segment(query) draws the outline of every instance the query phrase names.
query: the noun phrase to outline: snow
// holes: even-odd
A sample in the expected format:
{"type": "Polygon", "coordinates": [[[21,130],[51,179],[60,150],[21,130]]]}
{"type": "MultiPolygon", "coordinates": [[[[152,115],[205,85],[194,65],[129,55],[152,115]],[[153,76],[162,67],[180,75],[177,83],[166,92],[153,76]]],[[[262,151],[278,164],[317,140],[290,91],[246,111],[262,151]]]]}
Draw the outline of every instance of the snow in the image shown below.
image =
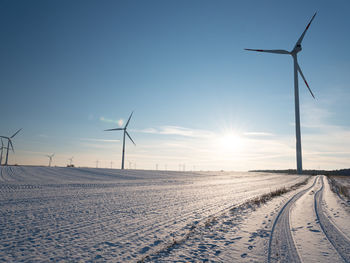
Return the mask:
{"type": "Polygon", "coordinates": [[[327,216],[337,228],[341,230],[344,235],[350,240],[350,225],[349,220],[350,210],[350,206],[331,191],[331,188],[329,183],[328,180],[324,180],[324,184],[325,190],[323,196],[323,209],[327,216]]]}
{"type": "Polygon", "coordinates": [[[290,217],[293,237],[300,256],[303,260],[303,262],[328,262],[332,261],[337,262],[342,262],[341,258],[328,240],[324,235],[317,219],[314,206],[314,195],[321,187],[321,181],[317,180],[315,186],[310,189],[296,201],[292,208],[290,217]]]}
{"type": "MultiPolygon", "coordinates": [[[[248,200],[283,187],[287,188],[305,180],[304,176],[280,174],[234,172],[186,172],[107,169],[9,166],[0,168],[0,262],[6,262],[89,261],[134,262],[141,260],[148,262],[181,262],[198,261],[227,262],[233,259],[239,262],[267,262],[267,254],[272,226],[281,213],[282,207],[297,195],[299,199],[292,202],[290,213],[292,234],[299,254],[303,260],[307,246],[302,238],[302,231],[297,227],[312,222],[314,229],[320,230],[312,213],[312,196],[308,194],[319,189],[319,179],[313,187],[314,177],[304,186],[277,197],[259,206],[251,205],[248,200]],[[299,208],[308,207],[308,212],[299,208]]],[[[342,213],[329,196],[337,197],[327,187],[326,182],[322,198],[327,198],[325,211],[336,208],[343,219],[348,215],[346,210],[342,213]]],[[[340,223],[332,219],[331,223],[348,233],[349,223],[345,220],[340,223]]],[[[322,259],[323,255],[317,254],[316,250],[310,254],[310,259],[322,259]]],[[[321,237],[311,238],[315,245],[324,243],[321,237]]],[[[339,262],[333,248],[327,248],[328,253],[334,251],[334,262],[339,262]]]]}

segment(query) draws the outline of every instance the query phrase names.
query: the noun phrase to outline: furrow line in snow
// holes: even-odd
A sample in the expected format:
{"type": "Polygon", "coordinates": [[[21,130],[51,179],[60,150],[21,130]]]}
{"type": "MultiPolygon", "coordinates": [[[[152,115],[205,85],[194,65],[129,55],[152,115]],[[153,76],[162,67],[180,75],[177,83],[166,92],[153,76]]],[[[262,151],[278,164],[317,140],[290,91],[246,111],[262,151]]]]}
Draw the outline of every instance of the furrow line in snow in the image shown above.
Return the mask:
{"type": "Polygon", "coordinates": [[[289,213],[290,209],[294,202],[298,199],[315,185],[317,180],[320,177],[316,177],[312,185],[306,189],[302,190],[289,199],[281,209],[278,214],[273,224],[269,241],[268,250],[268,262],[291,262],[300,263],[301,261],[296,248],[294,242],[291,232],[289,221],[289,213]]]}
{"type": "Polygon", "coordinates": [[[322,199],[324,186],[323,177],[322,178],[322,186],[316,193],[314,198],[315,202],[314,203],[316,214],[318,220],[322,230],[327,238],[342,258],[345,262],[350,263],[350,240],[342,233],[340,229],[333,224],[327,217],[323,211],[322,206],[322,199]]]}
{"type": "MultiPolygon", "coordinates": [[[[124,239],[128,239],[131,237],[140,235],[139,231],[144,235],[147,233],[153,232],[155,229],[164,228],[173,225],[174,221],[178,223],[183,222],[183,225],[192,218],[193,218],[196,211],[190,208],[189,212],[181,214],[177,217],[170,219],[165,216],[160,215],[159,219],[158,224],[154,224],[154,218],[152,218],[154,213],[151,213],[141,220],[135,221],[131,224],[128,225],[128,229],[132,229],[131,234],[126,236],[123,230],[126,226],[125,227],[115,228],[113,226],[113,234],[116,239],[116,235],[119,231],[120,237],[124,237],[124,239]],[[135,228],[131,227],[131,225],[135,225],[135,228]],[[150,216],[149,220],[146,218],[150,216]],[[148,227],[144,228],[146,224],[148,227]]],[[[64,233],[68,233],[80,231],[84,230],[84,232],[90,232],[95,230],[102,226],[107,229],[111,225],[120,225],[121,222],[118,221],[118,211],[112,211],[112,213],[108,213],[108,210],[104,215],[100,213],[99,218],[84,220],[78,220],[79,223],[69,224],[58,226],[57,230],[50,233],[51,236],[55,236],[64,233]]],[[[51,224],[52,227],[52,221],[48,224],[44,225],[39,221],[43,219],[38,219],[37,222],[31,219],[31,225],[35,225],[40,224],[41,228],[45,228],[51,224]]],[[[214,209],[220,204],[214,204],[201,211],[201,213],[206,213],[214,209]]],[[[34,214],[40,214],[40,211],[36,210],[34,214]]],[[[18,236],[15,238],[20,239],[18,236]]],[[[18,215],[15,217],[18,218],[18,215]]],[[[23,222],[22,220],[19,221],[23,222]]]]}

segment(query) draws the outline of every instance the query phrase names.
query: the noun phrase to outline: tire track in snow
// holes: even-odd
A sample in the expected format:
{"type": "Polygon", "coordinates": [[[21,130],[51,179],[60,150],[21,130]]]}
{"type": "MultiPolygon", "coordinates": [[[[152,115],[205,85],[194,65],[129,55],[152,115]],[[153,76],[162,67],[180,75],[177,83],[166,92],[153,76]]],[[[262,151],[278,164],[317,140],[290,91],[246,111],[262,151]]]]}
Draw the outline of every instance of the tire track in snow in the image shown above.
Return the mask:
{"type": "Polygon", "coordinates": [[[291,232],[289,221],[289,212],[291,207],[294,203],[298,199],[315,185],[316,181],[319,177],[317,177],[309,188],[303,190],[294,195],[282,208],[278,214],[274,222],[271,232],[268,249],[268,262],[291,262],[300,263],[301,261],[299,255],[295,246],[293,238],[291,232]]]}
{"type": "Polygon", "coordinates": [[[322,199],[324,186],[323,177],[321,179],[322,183],[322,187],[316,192],[314,201],[316,216],[325,235],[330,242],[345,262],[350,263],[350,241],[346,237],[327,217],[324,213],[322,209],[322,199]]]}

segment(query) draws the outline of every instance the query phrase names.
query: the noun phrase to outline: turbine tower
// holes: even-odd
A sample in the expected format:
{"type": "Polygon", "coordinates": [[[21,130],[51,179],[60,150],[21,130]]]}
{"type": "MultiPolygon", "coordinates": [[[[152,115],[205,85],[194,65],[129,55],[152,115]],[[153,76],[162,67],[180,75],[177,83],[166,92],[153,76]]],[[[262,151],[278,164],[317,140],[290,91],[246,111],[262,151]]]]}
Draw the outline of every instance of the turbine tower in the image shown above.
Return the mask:
{"type": "Polygon", "coordinates": [[[8,157],[10,145],[12,150],[14,153],[14,150],[12,142],[11,138],[12,139],[23,129],[21,128],[10,137],[4,136],[0,136],[0,138],[4,138],[8,140],[7,144],[7,148],[6,155],[5,165],[8,165],[8,157]]]}
{"type": "Polygon", "coordinates": [[[55,154],[54,153],[50,155],[46,155],[49,159],[49,167],[51,167],[51,165],[52,159],[55,154]]]}
{"type": "Polygon", "coordinates": [[[301,143],[300,120],[299,98],[298,77],[298,72],[299,72],[305,83],[309,91],[313,98],[315,97],[308,84],[302,72],[297,60],[297,55],[302,49],[301,44],[304,37],[309,27],[313,20],[317,13],[315,13],[308,24],[296,43],[292,51],[280,50],[279,49],[275,50],[250,49],[245,49],[245,50],[252,51],[271,53],[278,54],[284,54],[291,55],[293,59],[294,65],[294,85],[295,107],[295,120],[296,126],[295,124],[296,132],[296,152],[297,170],[298,174],[302,174],[302,154],[301,143]]]}
{"type": "Polygon", "coordinates": [[[133,141],[131,137],[127,131],[127,127],[133,114],[133,112],[132,112],[126,124],[123,128],[117,128],[104,130],[106,131],[110,131],[123,130],[123,139],[122,156],[122,160],[121,169],[124,169],[125,150],[125,136],[126,134],[135,146],[136,146],[135,142],[133,141]]]}

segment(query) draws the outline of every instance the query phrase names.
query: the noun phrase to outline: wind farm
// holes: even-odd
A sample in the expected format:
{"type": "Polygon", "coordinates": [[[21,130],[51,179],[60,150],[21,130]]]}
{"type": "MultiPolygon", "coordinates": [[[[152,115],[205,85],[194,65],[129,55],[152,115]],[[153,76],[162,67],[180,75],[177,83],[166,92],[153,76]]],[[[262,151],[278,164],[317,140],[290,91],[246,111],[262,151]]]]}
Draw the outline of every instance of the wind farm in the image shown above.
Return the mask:
{"type": "Polygon", "coordinates": [[[48,2],[6,1],[1,4],[0,13],[2,42],[0,46],[1,89],[0,120],[0,262],[221,262],[304,262],[339,263],[350,262],[350,151],[349,86],[350,36],[346,33],[350,24],[348,2],[300,1],[287,2],[211,1],[87,1],[52,1],[48,2]],[[299,88],[299,77],[305,82],[299,88]]]}

